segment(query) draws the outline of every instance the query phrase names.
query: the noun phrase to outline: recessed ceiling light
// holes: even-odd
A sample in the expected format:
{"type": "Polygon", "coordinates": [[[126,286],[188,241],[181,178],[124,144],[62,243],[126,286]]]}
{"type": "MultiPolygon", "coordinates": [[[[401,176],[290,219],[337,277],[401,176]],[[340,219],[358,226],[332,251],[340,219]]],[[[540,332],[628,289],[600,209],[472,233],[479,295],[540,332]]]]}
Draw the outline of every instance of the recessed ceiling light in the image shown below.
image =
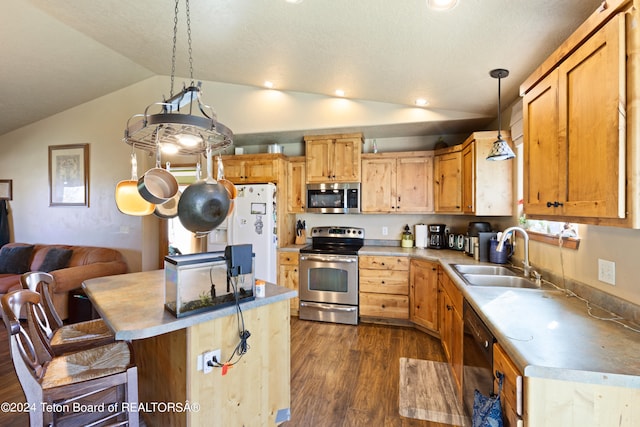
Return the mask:
{"type": "Polygon", "coordinates": [[[293,4],[297,4],[302,3],[303,0],[284,0],[288,3],[293,4]]]}
{"type": "Polygon", "coordinates": [[[337,89],[335,92],[335,95],[339,97],[344,97],[345,95],[345,91],[341,89],[337,89]]]}
{"type": "Polygon", "coordinates": [[[457,5],[458,1],[459,0],[427,0],[427,3],[428,7],[434,10],[438,10],[441,11],[445,10],[449,10],[453,8],[457,5]]]}
{"type": "Polygon", "coordinates": [[[422,98],[419,98],[415,100],[415,105],[418,106],[422,107],[428,105],[428,101],[427,100],[422,98]]]}
{"type": "Polygon", "coordinates": [[[265,81],[264,83],[264,87],[269,88],[270,88],[270,89],[274,87],[274,83],[270,81],[265,81]]]}

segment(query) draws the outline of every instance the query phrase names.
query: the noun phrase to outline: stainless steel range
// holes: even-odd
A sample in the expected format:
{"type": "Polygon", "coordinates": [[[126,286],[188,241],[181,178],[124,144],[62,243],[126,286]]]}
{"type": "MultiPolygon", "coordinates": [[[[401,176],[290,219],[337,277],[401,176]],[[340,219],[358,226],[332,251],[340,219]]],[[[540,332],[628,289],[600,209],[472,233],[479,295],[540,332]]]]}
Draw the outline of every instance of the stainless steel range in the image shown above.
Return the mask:
{"type": "Polygon", "coordinates": [[[300,306],[299,319],[351,324],[356,325],[358,321],[358,250],[364,245],[364,229],[351,227],[314,227],[311,231],[312,244],[300,250],[300,266],[299,289],[300,306]]]}

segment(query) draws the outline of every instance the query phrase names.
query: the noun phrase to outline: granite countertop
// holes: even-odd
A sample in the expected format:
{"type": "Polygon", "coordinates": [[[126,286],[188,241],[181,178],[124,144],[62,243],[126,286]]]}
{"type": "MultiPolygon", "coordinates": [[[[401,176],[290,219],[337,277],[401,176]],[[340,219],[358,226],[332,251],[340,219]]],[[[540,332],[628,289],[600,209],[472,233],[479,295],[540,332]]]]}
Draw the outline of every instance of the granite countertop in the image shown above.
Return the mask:
{"type": "Polygon", "coordinates": [[[595,316],[609,319],[612,314],[596,307],[589,308],[586,302],[575,296],[569,296],[562,290],[540,290],[509,288],[468,286],[457,274],[451,264],[493,264],[479,262],[459,251],[409,248],[390,246],[363,246],[358,255],[397,256],[406,256],[439,262],[465,297],[492,331],[501,345],[526,376],[611,385],[640,389],[640,334],[611,321],[598,320],[595,316]]]}
{"type": "MultiPolygon", "coordinates": [[[[82,286],[96,309],[107,324],[114,331],[116,340],[133,340],[151,337],[188,327],[200,323],[234,314],[236,310],[235,305],[181,318],[177,318],[164,309],[165,279],[164,270],[151,271],[110,276],[86,280],[82,286]]],[[[240,303],[242,310],[247,310],[296,297],[297,292],[288,288],[266,283],[266,296],[249,301],[240,303]]]]}

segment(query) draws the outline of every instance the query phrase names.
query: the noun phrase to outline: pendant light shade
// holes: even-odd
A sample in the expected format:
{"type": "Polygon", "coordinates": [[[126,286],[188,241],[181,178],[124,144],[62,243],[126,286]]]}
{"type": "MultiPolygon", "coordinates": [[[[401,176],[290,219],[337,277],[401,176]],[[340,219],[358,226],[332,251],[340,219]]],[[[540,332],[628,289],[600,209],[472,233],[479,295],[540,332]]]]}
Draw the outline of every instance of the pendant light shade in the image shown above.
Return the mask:
{"type": "Polygon", "coordinates": [[[505,69],[495,69],[490,71],[491,77],[498,79],[498,132],[497,139],[493,144],[492,148],[486,160],[506,160],[515,158],[515,155],[508,143],[502,139],[501,133],[501,99],[500,95],[501,89],[501,79],[507,77],[509,73],[509,71],[505,69]]]}

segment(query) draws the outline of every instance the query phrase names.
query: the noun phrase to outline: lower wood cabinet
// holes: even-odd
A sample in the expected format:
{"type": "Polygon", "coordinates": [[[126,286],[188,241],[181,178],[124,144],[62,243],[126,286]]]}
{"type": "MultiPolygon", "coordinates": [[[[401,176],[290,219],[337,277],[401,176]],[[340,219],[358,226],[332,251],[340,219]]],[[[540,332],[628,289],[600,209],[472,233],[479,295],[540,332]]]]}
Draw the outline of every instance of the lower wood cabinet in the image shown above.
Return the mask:
{"type": "Polygon", "coordinates": [[[431,261],[419,259],[412,259],[410,263],[410,320],[415,324],[433,331],[438,331],[438,275],[439,263],[431,261]]]}
{"type": "Polygon", "coordinates": [[[464,335],[463,312],[463,296],[456,286],[451,280],[447,274],[442,273],[438,275],[439,280],[440,326],[441,341],[446,355],[451,366],[460,399],[462,398],[463,353],[463,339],[464,335]]]}
{"type": "MultiPolygon", "coordinates": [[[[522,419],[524,413],[523,402],[523,375],[500,345],[497,342],[493,347],[493,373],[499,372],[504,374],[502,388],[501,399],[504,427],[518,427],[522,419]]],[[[497,393],[499,387],[497,377],[494,381],[494,393],[497,393]]]]}
{"type": "Polygon", "coordinates": [[[409,257],[377,256],[359,256],[359,309],[361,317],[365,317],[385,319],[409,320],[409,257]]]}
{"type": "MultiPolygon", "coordinates": [[[[299,291],[299,256],[298,252],[280,252],[278,255],[278,284],[294,290],[299,291]]],[[[290,300],[290,305],[291,315],[299,315],[299,298],[297,297],[290,300]]]]}

